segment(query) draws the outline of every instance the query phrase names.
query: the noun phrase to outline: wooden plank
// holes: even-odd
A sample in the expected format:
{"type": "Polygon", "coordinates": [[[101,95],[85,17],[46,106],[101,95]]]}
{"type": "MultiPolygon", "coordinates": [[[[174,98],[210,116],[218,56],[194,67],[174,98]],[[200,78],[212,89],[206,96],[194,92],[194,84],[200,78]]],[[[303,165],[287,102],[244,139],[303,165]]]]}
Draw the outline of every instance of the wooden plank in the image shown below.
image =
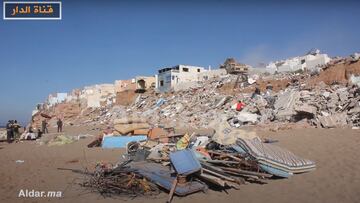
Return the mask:
{"type": "Polygon", "coordinates": [[[206,162],[216,164],[241,164],[237,161],[232,161],[218,160],[206,160],[206,162]]]}
{"type": "Polygon", "coordinates": [[[225,181],[220,178],[207,174],[202,173],[202,174],[199,175],[199,179],[200,178],[216,185],[218,185],[224,187],[225,187],[225,181]]]}
{"type": "Polygon", "coordinates": [[[243,170],[242,169],[238,169],[226,167],[218,167],[222,169],[222,170],[234,172],[236,173],[248,175],[262,177],[269,178],[273,176],[271,174],[263,173],[256,172],[243,170]]]}
{"type": "Polygon", "coordinates": [[[167,203],[171,203],[172,198],[176,188],[176,186],[178,182],[178,177],[176,177],[173,182],[171,189],[169,193],[169,197],[168,198],[167,203]]]}
{"type": "Polygon", "coordinates": [[[229,181],[236,182],[236,180],[232,178],[225,176],[210,170],[203,168],[203,171],[210,174],[221,178],[229,181]]]}

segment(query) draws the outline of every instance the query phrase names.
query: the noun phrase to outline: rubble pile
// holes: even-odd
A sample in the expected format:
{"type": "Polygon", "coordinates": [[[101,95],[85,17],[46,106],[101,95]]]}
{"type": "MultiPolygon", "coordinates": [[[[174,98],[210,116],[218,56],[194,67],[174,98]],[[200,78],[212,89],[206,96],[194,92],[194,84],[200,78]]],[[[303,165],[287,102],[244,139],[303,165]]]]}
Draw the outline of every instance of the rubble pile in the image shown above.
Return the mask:
{"type": "MultiPolygon", "coordinates": [[[[251,183],[266,184],[266,180],[274,177],[287,178],[297,174],[312,171],[316,167],[313,161],[301,158],[288,151],[273,144],[274,140],[262,140],[252,131],[231,128],[226,121],[219,124],[216,129],[210,130],[193,129],[187,128],[182,130],[171,128],[156,128],[150,129],[146,140],[127,142],[125,160],[118,163],[114,166],[104,164],[96,166],[95,170],[82,185],[102,194],[110,194],[127,195],[131,197],[141,194],[152,194],[155,190],[154,185],[169,192],[169,203],[173,195],[183,196],[213,188],[220,188],[224,190],[232,188],[239,189],[241,185],[251,183]]],[[[137,137],[133,135],[128,137],[137,137]]]]}
{"type": "Polygon", "coordinates": [[[231,96],[227,96],[216,91],[217,87],[221,84],[221,81],[214,81],[207,83],[203,88],[193,89],[166,95],[159,95],[159,97],[147,96],[139,96],[133,105],[128,108],[127,113],[129,115],[134,114],[146,118],[152,125],[160,124],[174,126],[180,126],[185,123],[189,124],[194,127],[205,127],[219,113],[223,112],[223,105],[227,103],[231,96]]]}
{"type": "Polygon", "coordinates": [[[136,102],[128,108],[125,116],[135,114],[147,119],[152,125],[156,125],[161,124],[171,126],[181,126],[185,123],[193,127],[209,127],[211,122],[217,121],[222,117],[226,117],[231,125],[235,127],[239,127],[249,124],[271,125],[275,123],[295,123],[302,121],[313,127],[323,127],[327,128],[336,127],[356,127],[360,125],[358,120],[360,112],[360,101],[359,86],[333,85],[329,86],[322,83],[318,87],[310,88],[303,84],[298,85],[292,84],[285,89],[278,92],[273,92],[270,90],[262,94],[253,96],[252,94],[244,93],[240,93],[236,95],[226,95],[221,93],[217,88],[221,82],[215,81],[199,89],[195,89],[181,92],[172,95],[156,97],[146,96],[139,96],[136,102]],[[239,100],[247,104],[241,111],[237,111],[234,107],[239,100]]]}
{"type": "Polygon", "coordinates": [[[116,130],[114,120],[134,115],[139,116],[153,127],[162,126],[171,127],[176,126],[180,127],[185,125],[198,128],[205,127],[211,127],[211,123],[226,119],[232,127],[241,127],[245,125],[258,125],[273,128],[282,125],[298,125],[304,127],[322,127],[326,128],[339,127],[359,127],[359,87],[360,61],[352,57],[336,60],[322,67],[322,71],[315,73],[307,71],[285,72],[271,75],[266,73],[249,75],[247,81],[243,81],[238,85],[238,75],[228,74],[197,82],[198,84],[184,90],[166,93],[159,93],[155,91],[149,91],[131,96],[137,98],[128,105],[122,106],[113,104],[99,107],[86,108],[80,102],[62,103],[43,111],[39,111],[33,118],[33,123],[39,123],[43,118],[41,113],[45,113],[51,116],[50,124],[55,126],[56,121],[55,117],[62,117],[67,125],[86,125],[103,124],[116,130]],[[240,110],[236,110],[236,106],[240,101],[246,105],[240,110]]]}
{"type": "Polygon", "coordinates": [[[285,121],[296,122],[305,119],[313,126],[329,128],[336,127],[355,126],[359,126],[360,124],[357,118],[360,112],[360,96],[358,87],[346,87],[338,85],[330,86],[323,86],[319,85],[317,88],[310,90],[310,89],[294,87],[285,89],[286,90],[280,92],[277,96],[278,97],[274,105],[274,110],[275,118],[279,121],[285,121]]]}
{"type": "Polygon", "coordinates": [[[57,118],[61,118],[67,126],[68,125],[79,126],[83,125],[104,124],[108,124],[115,119],[118,118],[118,115],[124,115],[126,112],[126,108],[123,106],[109,106],[94,108],[93,107],[89,108],[82,107],[80,103],[73,102],[69,103],[64,103],[58,104],[53,107],[37,112],[32,118],[32,126],[36,129],[41,128],[41,121],[44,119],[49,119],[49,126],[56,127],[57,118]]]}

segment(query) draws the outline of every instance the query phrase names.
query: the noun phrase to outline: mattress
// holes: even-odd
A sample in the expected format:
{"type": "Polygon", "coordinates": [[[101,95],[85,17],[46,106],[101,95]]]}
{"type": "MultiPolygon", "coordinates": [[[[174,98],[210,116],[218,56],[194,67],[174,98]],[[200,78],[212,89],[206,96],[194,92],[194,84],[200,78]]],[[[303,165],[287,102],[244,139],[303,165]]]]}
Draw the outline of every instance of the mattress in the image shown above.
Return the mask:
{"type": "Polygon", "coordinates": [[[241,139],[241,138],[237,140],[237,145],[239,146],[252,157],[258,162],[262,169],[272,174],[284,177],[283,175],[274,174],[275,169],[276,170],[288,173],[289,175],[297,173],[301,173],[310,171],[315,169],[316,165],[313,161],[299,157],[287,150],[275,145],[261,142],[259,139],[241,139]]]}

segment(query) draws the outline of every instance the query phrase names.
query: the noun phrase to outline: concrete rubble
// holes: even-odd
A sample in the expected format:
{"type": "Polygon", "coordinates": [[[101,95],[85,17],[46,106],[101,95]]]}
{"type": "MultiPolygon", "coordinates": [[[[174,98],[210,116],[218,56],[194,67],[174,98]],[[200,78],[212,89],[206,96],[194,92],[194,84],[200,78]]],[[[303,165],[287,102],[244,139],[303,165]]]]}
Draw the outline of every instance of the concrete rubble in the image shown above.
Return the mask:
{"type": "Polygon", "coordinates": [[[142,128],[164,126],[181,126],[185,125],[200,128],[207,128],[212,121],[218,122],[224,116],[232,127],[240,127],[248,125],[254,125],[265,126],[293,124],[299,123],[306,124],[310,127],[321,127],[325,128],[338,127],[359,127],[360,90],[359,89],[360,61],[354,62],[353,59],[345,58],[328,64],[319,75],[312,75],[308,72],[300,73],[282,73],[271,75],[265,73],[249,75],[257,81],[251,84],[244,80],[238,88],[233,85],[238,79],[236,75],[223,75],[203,81],[198,81],[197,85],[182,91],[162,93],[151,90],[141,94],[137,94],[132,103],[126,106],[111,104],[95,108],[90,108],[76,101],[64,102],[38,112],[33,118],[33,123],[38,124],[42,120],[41,113],[53,116],[49,124],[55,126],[56,118],[60,114],[66,124],[73,125],[82,125],[103,124],[112,127],[121,134],[126,134],[137,128],[142,128]],[[319,80],[323,74],[342,68],[346,64],[345,70],[349,75],[346,81],[342,79],[337,82],[327,83],[319,80]],[[132,123],[127,125],[128,130],[120,129],[121,125],[113,121],[119,118],[125,118],[131,116],[138,116],[150,125],[132,123]],[[246,105],[241,111],[237,111],[234,107],[240,100],[246,105]],[[342,123],[335,122],[341,113],[342,123]],[[254,94],[254,90],[258,86],[260,94],[254,94]],[[348,72],[346,67],[350,67],[348,72]]]}

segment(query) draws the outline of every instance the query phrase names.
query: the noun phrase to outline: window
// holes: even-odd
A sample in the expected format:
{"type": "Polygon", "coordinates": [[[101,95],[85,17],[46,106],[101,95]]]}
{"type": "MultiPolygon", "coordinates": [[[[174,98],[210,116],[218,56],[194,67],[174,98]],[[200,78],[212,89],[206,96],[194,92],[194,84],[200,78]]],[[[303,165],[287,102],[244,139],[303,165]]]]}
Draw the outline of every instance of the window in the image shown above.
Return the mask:
{"type": "Polygon", "coordinates": [[[176,79],[175,78],[175,76],[172,76],[172,80],[176,79]]]}
{"type": "Polygon", "coordinates": [[[164,81],[162,79],[160,82],[160,86],[164,86],[164,81]]]}
{"type": "Polygon", "coordinates": [[[200,69],[197,69],[197,72],[200,72],[200,69]]]}
{"type": "Polygon", "coordinates": [[[183,72],[189,72],[189,69],[187,68],[183,68],[183,72]]]}

